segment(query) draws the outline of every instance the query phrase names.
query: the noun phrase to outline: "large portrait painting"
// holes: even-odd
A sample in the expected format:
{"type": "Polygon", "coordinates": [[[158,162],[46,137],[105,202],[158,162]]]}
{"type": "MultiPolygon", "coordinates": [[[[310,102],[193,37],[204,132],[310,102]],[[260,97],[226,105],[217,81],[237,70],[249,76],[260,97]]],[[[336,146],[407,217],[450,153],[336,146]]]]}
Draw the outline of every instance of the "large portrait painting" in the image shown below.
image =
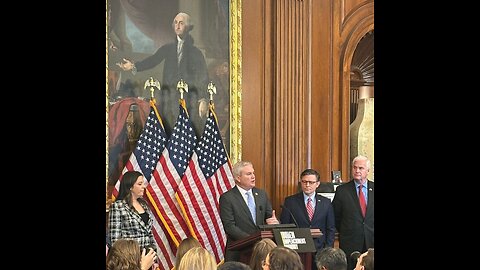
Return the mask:
{"type": "Polygon", "coordinates": [[[145,123],[150,107],[150,100],[154,98],[167,135],[170,135],[179,112],[179,102],[180,94],[177,89],[177,84],[180,79],[188,84],[188,92],[184,93],[189,115],[198,138],[202,134],[206,118],[206,111],[202,107],[210,98],[207,88],[209,83],[215,84],[216,92],[213,96],[213,101],[221,134],[232,163],[241,158],[241,34],[241,0],[216,0],[194,1],[169,0],[133,1],[121,0],[106,0],[107,19],[106,24],[106,101],[106,119],[107,199],[111,197],[111,192],[136,144],[145,123]],[[146,87],[147,80],[158,82],[158,88],[146,87]]]}

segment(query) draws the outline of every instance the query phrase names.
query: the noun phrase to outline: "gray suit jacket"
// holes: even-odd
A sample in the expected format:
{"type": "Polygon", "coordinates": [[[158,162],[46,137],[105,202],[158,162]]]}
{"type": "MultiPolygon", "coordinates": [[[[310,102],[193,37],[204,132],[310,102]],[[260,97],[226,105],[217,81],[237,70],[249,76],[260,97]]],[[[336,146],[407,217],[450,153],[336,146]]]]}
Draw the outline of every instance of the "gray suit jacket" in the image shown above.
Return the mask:
{"type": "Polygon", "coordinates": [[[237,186],[222,194],[219,200],[220,210],[220,215],[227,237],[227,241],[225,255],[225,261],[239,260],[239,252],[228,250],[230,244],[234,241],[247,237],[260,230],[258,225],[266,224],[265,219],[272,217],[272,207],[265,191],[254,187],[252,191],[256,207],[256,224],[254,223],[247,205],[237,186]]]}

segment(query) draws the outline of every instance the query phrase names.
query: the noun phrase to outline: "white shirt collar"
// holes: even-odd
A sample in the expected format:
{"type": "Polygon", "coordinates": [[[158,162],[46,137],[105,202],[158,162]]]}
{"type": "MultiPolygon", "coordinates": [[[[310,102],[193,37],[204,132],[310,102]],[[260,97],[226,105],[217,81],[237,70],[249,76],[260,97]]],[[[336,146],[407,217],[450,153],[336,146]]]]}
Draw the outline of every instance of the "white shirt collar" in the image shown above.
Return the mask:
{"type": "Polygon", "coordinates": [[[252,189],[248,190],[246,190],[237,185],[237,187],[242,195],[245,195],[246,192],[249,192],[253,195],[252,189]]]}

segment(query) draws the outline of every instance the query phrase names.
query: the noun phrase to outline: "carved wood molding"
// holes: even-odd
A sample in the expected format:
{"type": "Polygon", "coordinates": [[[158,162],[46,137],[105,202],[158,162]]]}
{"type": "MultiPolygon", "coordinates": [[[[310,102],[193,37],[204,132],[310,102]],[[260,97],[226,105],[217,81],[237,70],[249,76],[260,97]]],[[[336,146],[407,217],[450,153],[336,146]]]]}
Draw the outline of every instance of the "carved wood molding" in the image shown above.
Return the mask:
{"type": "Polygon", "coordinates": [[[307,125],[309,100],[307,79],[308,69],[308,51],[309,45],[308,28],[308,13],[306,1],[296,1],[284,0],[278,2],[275,10],[276,16],[274,42],[275,66],[274,77],[274,94],[273,98],[274,106],[274,153],[275,157],[274,172],[274,180],[276,185],[273,197],[280,197],[280,201],[287,194],[291,194],[297,191],[297,183],[299,175],[306,165],[307,141],[308,135],[307,125]]]}
{"type": "Polygon", "coordinates": [[[349,151],[350,142],[349,129],[350,124],[351,80],[351,72],[357,72],[359,76],[363,76],[362,71],[357,67],[352,67],[353,58],[358,45],[368,32],[373,32],[374,28],[374,14],[373,1],[368,1],[363,4],[356,7],[346,16],[343,22],[340,34],[340,43],[341,45],[339,58],[339,102],[341,115],[339,121],[341,124],[339,132],[341,139],[341,143],[342,147],[338,157],[341,161],[341,170],[349,176],[350,168],[350,163],[351,159],[349,151]]]}

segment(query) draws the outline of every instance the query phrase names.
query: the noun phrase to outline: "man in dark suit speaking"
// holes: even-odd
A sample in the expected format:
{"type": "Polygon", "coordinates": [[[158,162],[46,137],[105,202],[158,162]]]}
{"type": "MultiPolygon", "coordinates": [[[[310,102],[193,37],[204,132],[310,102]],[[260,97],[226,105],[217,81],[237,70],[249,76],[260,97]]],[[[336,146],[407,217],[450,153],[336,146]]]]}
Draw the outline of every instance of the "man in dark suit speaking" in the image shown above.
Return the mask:
{"type": "Polygon", "coordinates": [[[252,163],[247,161],[239,161],[233,167],[233,173],[235,180],[236,186],[221,195],[219,200],[220,210],[220,215],[224,229],[227,235],[227,241],[225,255],[225,261],[239,261],[239,251],[228,250],[229,245],[234,241],[247,237],[261,229],[257,226],[267,224],[280,224],[277,219],[275,213],[265,191],[255,187],[255,175],[252,163]]]}

